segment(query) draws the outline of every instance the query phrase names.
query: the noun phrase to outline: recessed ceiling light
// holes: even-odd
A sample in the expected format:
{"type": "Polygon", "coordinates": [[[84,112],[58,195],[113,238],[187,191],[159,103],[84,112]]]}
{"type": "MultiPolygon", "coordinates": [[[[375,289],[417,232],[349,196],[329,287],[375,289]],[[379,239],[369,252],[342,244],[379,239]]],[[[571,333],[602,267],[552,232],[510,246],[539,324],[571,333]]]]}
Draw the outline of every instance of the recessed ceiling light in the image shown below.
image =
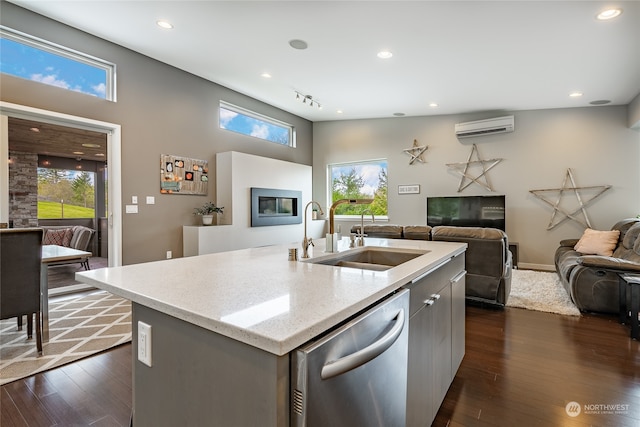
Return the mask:
{"type": "Polygon", "coordinates": [[[272,76],[268,73],[263,73],[262,72],[261,77],[266,78],[271,78],[272,76]]]}
{"type": "Polygon", "coordinates": [[[41,132],[40,131],[40,129],[36,127],[32,127],[31,129],[30,127],[30,131],[37,133],[41,132]]]}
{"type": "Polygon", "coordinates": [[[292,48],[302,50],[307,49],[308,45],[305,41],[297,39],[294,39],[289,41],[289,44],[292,48]]]}
{"type": "Polygon", "coordinates": [[[163,20],[160,20],[156,22],[158,26],[164,29],[173,29],[173,25],[167,21],[163,20]]]}
{"type": "Polygon", "coordinates": [[[583,93],[578,91],[576,91],[571,93],[570,92],[569,96],[575,98],[583,96],[583,93]]]}
{"type": "Polygon", "coordinates": [[[377,53],[377,57],[383,59],[388,59],[392,57],[393,56],[392,52],[388,51],[381,51],[377,53]]]}
{"type": "Polygon", "coordinates": [[[336,112],[337,114],[341,114],[344,112],[341,110],[337,110],[336,112]]]}
{"type": "Polygon", "coordinates": [[[622,14],[622,9],[616,8],[611,8],[613,9],[609,9],[602,11],[595,17],[599,20],[607,20],[612,19],[617,17],[622,14]]]}
{"type": "Polygon", "coordinates": [[[83,155],[85,153],[81,151],[73,151],[73,154],[79,155],[83,155]]]}
{"type": "Polygon", "coordinates": [[[82,146],[86,148],[100,148],[100,146],[99,144],[89,143],[83,143],[82,146]]]}
{"type": "Polygon", "coordinates": [[[438,105],[438,104],[433,102],[429,104],[429,106],[434,108],[439,106],[438,105]]]}
{"type": "Polygon", "coordinates": [[[595,100],[590,102],[591,105],[605,105],[611,103],[611,101],[609,100],[595,100]]]}
{"type": "Polygon", "coordinates": [[[105,154],[103,153],[98,153],[94,155],[97,157],[105,157],[105,154]]]}

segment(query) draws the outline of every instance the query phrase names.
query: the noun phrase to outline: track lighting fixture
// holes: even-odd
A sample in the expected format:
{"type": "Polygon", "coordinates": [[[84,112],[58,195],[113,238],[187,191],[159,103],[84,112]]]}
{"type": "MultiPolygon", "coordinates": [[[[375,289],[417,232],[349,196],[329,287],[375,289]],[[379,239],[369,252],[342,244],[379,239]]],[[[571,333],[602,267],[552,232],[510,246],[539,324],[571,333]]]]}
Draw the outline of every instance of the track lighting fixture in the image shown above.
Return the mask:
{"type": "Polygon", "coordinates": [[[312,107],[317,106],[318,109],[322,109],[322,107],[320,103],[316,100],[314,100],[312,96],[303,94],[296,91],[296,100],[302,100],[302,104],[307,104],[312,107]]]}

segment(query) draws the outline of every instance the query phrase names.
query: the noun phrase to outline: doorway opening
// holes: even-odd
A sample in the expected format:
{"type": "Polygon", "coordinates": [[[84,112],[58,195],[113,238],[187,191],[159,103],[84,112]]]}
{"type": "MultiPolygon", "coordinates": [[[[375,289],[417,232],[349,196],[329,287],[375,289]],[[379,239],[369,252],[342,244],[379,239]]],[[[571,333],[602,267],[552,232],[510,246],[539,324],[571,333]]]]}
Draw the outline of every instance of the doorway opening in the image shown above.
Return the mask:
{"type": "MultiPolygon", "coordinates": [[[[50,145],[44,149],[40,141],[40,152],[36,153],[35,182],[37,187],[37,167],[46,168],[57,162],[68,170],[76,170],[79,165],[83,168],[94,169],[95,175],[104,177],[95,179],[94,191],[98,194],[95,199],[93,224],[104,238],[95,239],[92,252],[99,255],[106,260],[106,265],[98,266],[118,266],[122,264],[122,237],[120,155],[120,125],[14,104],[0,102],[0,118],[3,124],[0,139],[0,158],[9,159],[10,150],[26,150],[13,145],[9,136],[11,125],[19,122],[25,124],[31,122],[39,124],[30,127],[27,131],[38,133],[30,128],[39,126],[55,128],[61,132],[70,131],[79,143],[87,145],[81,148],[75,147],[73,157],[62,153],[61,143],[50,139],[45,143],[50,145]],[[95,134],[104,140],[103,148],[106,161],[93,159],[83,151],[90,152],[94,155],[97,148],[90,142],[80,140],[78,135],[85,135],[89,132],[95,134]],[[101,163],[105,170],[99,171],[101,163]],[[108,164],[108,179],[106,172],[108,164]]],[[[16,190],[9,188],[9,161],[0,162],[0,224],[7,226],[11,225],[10,204],[11,192],[16,190]]],[[[40,218],[41,214],[37,213],[29,219],[36,222],[20,226],[42,226],[53,219],[40,218]]],[[[59,221],[68,220],[66,216],[59,221]]]]}

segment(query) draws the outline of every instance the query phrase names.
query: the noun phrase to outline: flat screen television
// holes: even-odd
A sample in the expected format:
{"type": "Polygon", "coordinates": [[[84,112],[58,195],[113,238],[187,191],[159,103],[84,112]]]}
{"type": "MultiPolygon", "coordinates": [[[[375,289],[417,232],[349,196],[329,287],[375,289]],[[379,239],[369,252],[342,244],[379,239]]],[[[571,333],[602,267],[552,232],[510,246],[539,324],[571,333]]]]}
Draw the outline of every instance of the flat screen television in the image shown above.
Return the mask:
{"type": "Polygon", "coordinates": [[[505,223],[505,195],[487,195],[485,196],[457,196],[427,197],[427,225],[434,227],[442,225],[470,227],[487,227],[500,229],[506,232],[505,223]]]}

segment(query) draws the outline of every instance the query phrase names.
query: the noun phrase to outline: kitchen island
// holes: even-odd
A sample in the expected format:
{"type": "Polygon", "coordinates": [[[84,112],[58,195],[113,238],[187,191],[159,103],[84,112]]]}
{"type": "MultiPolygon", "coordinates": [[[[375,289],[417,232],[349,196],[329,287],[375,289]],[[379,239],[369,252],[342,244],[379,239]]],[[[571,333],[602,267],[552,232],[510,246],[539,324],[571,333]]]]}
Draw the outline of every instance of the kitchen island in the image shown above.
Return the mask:
{"type": "MultiPolygon", "coordinates": [[[[133,355],[138,355],[138,322],[150,325],[150,367],[136,359],[134,363],[134,425],[244,425],[285,426],[289,424],[289,353],[449,260],[464,253],[466,245],[460,243],[375,239],[366,240],[366,245],[427,251],[425,254],[385,271],[338,267],[301,261],[288,261],[288,249],[300,244],[264,247],[76,273],[79,280],[131,300],[133,309],[133,355]]],[[[334,255],[324,253],[324,239],[319,239],[310,250],[310,262],[334,255]]],[[[338,247],[339,251],[348,251],[348,240],[342,240],[338,247]]]]}

